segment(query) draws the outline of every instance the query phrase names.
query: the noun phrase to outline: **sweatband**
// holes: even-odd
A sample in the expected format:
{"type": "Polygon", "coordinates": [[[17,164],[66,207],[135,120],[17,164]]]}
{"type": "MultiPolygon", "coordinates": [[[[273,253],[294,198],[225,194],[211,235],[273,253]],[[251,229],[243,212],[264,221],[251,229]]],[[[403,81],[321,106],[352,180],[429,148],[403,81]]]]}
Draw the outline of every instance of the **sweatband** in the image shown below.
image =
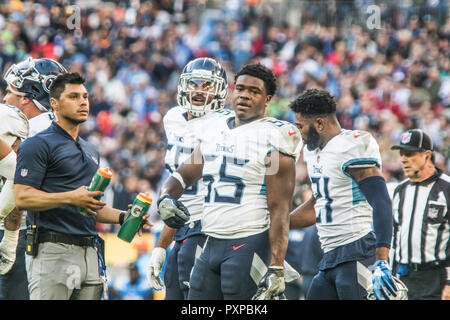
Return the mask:
{"type": "Polygon", "coordinates": [[[393,224],[392,205],[384,178],[380,176],[372,176],[362,180],[358,184],[359,188],[372,208],[373,210],[373,226],[376,238],[376,247],[385,247],[390,248],[391,244],[393,229],[393,224]]]}
{"type": "Polygon", "coordinates": [[[0,176],[4,176],[7,180],[11,180],[11,182],[14,178],[16,166],[17,156],[16,154],[12,149],[5,157],[0,160],[0,176]]]}
{"type": "Polygon", "coordinates": [[[181,175],[176,171],[172,173],[171,176],[179,181],[182,186],[183,189],[186,189],[186,185],[181,175]]]}

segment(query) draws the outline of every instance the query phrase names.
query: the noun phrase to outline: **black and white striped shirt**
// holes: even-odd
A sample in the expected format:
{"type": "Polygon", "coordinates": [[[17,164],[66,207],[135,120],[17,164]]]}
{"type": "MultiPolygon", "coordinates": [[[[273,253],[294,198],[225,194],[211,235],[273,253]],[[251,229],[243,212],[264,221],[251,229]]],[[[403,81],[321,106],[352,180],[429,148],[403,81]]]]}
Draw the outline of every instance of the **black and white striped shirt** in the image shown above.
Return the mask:
{"type": "Polygon", "coordinates": [[[398,185],[394,191],[392,205],[393,205],[394,225],[393,250],[395,250],[395,262],[403,264],[420,264],[438,261],[444,262],[447,266],[449,265],[450,251],[449,236],[450,238],[450,215],[448,210],[450,202],[450,177],[439,170],[437,173],[424,181],[418,183],[414,183],[407,179],[398,185]]]}

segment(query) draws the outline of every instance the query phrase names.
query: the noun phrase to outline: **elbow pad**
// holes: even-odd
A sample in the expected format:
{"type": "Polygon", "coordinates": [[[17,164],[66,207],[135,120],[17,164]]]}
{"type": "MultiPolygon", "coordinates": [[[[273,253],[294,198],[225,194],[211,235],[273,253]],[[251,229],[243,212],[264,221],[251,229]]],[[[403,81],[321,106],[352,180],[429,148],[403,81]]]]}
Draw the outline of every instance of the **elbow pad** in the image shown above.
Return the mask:
{"type": "Polygon", "coordinates": [[[9,180],[13,181],[15,173],[17,157],[16,153],[12,150],[10,153],[0,160],[0,176],[2,176],[9,180]]]}
{"type": "Polygon", "coordinates": [[[392,202],[391,202],[384,178],[380,176],[372,176],[363,180],[358,183],[359,188],[373,209],[373,226],[376,238],[376,246],[379,247],[383,246],[384,247],[390,248],[391,244],[393,229],[392,202]]]}

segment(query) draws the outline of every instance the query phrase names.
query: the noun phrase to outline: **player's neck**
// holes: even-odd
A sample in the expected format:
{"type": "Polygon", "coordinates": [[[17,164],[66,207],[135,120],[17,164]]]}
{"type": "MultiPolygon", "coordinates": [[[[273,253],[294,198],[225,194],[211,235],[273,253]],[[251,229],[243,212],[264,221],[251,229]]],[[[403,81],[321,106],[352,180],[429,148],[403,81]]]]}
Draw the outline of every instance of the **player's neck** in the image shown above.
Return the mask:
{"type": "Polygon", "coordinates": [[[29,103],[25,106],[19,107],[19,108],[27,118],[29,120],[41,114],[42,113],[32,102],[30,103],[29,103]]]}
{"type": "Polygon", "coordinates": [[[329,141],[342,132],[342,129],[339,124],[338,125],[334,125],[332,126],[322,134],[321,135],[321,143],[319,147],[321,149],[323,149],[329,141]]]}
{"type": "Polygon", "coordinates": [[[243,119],[241,119],[237,116],[234,117],[235,121],[234,123],[234,127],[238,127],[252,122],[260,119],[264,118],[265,115],[264,114],[262,115],[258,115],[254,117],[243,119]]]}

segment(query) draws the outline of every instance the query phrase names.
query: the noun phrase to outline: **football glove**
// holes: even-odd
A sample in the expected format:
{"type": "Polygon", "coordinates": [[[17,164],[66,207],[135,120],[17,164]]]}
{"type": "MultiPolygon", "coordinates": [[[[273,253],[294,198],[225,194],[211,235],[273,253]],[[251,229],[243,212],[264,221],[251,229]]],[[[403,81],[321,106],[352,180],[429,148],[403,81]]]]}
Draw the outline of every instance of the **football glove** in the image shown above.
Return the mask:
{"type": "Polygon", "coordinates": [[[373,290],[376,300],[390,300],[390,296],[389,293],[396,297],[397,288],[393,279],[391,271],[387,261],[385,260],[377,260],[374,265],[374,269],[372,273],[372,278],[373,290]]]}
{"type": "Polygon", "coordinates": [[[273,266],[269,267],[265,275],[258,284],[258,288],[256,294],[252,298],[252,300],[273,300],[284,299],[285,282],[284,279],[284,266],[273,266]]]}
{"type": "Polygon", "coordinates": [[[286,283],[299,279],[301,277],[299,273],[298,273],[285,259],[283,264],[284,266],[284,270],[285,274],[284,275],[284,279],[286,283]]]}
{"type": "Polygon", "coordinates": [[[179,201],[173,198],[168,195],[164,195],[164,196],[157,200],[158,213],[165,224],[172,228],[177,229],[183,227],[185,223],[189,221],[190,217],[190,214],[187,208],[179,201]]]}
{"type": "Polygon", "coordinates": [[[155,247],[152,251],[151,257],[149,263],[146,276],[149,287],[156,290],[161,290],[164,285],[164,283],[160,277],[161,272],[165,261],[166,253],[165,249],[159,247],[155,247]]]}
{"type": "Polygon", "coordinates": [[[19,231],[20,230],[14,231],[5,230],[4,236],[0,244],[0,275],[4,275],[10,271],[14,264],[16,257],[16,249],[18,241],[19,231]]]}

